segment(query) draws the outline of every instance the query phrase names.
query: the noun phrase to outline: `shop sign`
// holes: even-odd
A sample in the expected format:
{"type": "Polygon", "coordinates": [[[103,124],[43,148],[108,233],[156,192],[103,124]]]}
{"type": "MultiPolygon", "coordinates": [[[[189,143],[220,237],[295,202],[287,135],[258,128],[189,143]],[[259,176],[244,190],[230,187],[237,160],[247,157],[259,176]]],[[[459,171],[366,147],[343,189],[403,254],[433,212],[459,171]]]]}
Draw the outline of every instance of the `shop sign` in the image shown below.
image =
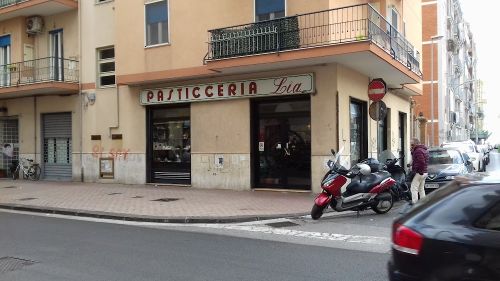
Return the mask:
{"type": "Polygon", "coordinates": [[[314,93],[314,81],[312,73],[299,75],[275,77],[273,78],[227,82],[173,87],[157,89],[150,89],[142,90],[140,94],[140,101],[141,105],[158,104],[179,103],[188,102],[218,100],[224,99],[257,97],[270,96],[279,96],[288,95],[307,94],[314,93]]]}

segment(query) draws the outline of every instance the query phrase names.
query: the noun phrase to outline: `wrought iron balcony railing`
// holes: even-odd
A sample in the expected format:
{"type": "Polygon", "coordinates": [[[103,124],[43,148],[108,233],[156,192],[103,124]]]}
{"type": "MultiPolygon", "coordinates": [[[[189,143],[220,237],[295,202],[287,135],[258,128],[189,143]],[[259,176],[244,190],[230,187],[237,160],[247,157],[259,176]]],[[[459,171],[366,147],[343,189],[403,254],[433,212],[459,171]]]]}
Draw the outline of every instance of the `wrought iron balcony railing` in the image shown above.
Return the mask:
{"type": "Polygon", "coordinates": [[[55,82],[78,83],[79,79],[79,62],[75,60],[52,57],[47,57],[45,58],[8,64],[0,65],[0,88],[39,83],[44,82],[55,82]]]}
{"type": "Polygon", "coordinates": [[[0,9],[5,7],[21,3],[21,2],[25,2],[30,0],[0,0],[0,9]]]}
{"type": "Polygon", "coordinates": [[[220,59],[297,49],[347,43],[361,41],[371,41],[377,45],[415,73],[421,76],[419,56],[412,45],[380,14],[368,3],[352,6],[286,17],[267,21],[209,30],[209,36],[207,60],[211,61],[220,59]]]}

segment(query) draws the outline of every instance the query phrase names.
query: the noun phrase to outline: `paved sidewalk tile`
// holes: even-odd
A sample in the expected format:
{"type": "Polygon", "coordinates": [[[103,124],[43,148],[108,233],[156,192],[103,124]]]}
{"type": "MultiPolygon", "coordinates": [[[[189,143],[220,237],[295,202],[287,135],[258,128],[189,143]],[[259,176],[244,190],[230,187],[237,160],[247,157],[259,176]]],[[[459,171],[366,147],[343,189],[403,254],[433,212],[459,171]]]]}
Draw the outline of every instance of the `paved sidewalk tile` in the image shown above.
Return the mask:
{"type": "Polygon", "coordinates": [[[242,191],[203,189],[196,189],[188,187],[168,186],[106,184],[40,181],[36,182],[17,180],[18,181],[5,180],[0,182],[0,207],[22,210],[41,211],[97,216],[132,220],[176,222],[223,222],[251,220],[274,217],[303,215],[308,214],[312,206],[314,197],[311,193],[280,192],[272,191],[242,191]]]}

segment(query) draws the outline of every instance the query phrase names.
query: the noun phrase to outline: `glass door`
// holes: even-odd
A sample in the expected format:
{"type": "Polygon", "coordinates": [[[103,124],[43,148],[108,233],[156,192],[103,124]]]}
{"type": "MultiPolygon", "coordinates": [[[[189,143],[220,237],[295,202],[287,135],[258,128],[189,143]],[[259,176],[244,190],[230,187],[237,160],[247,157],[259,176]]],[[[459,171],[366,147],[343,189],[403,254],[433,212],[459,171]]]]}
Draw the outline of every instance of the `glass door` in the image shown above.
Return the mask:
{"type": "Polygon", "coordinates": [[[181,108],[164,108],[152,109],[150,115],[150,135],[149,139],[150,147],[150,177],[152,182],[179,184],[190,184],[191,180],[191,156],[190,133],[190,122],[189,107],[181,108]]]}
{"type": "Polygon", "coordinates": [[[50,80],[60,81],[64,81],[64,77],[63,44],[63,30],[62,29],[58,30],[50,31],[50,45],[51,49],[50,62],[50,80]]]}
{"type": "Polygon", "coordinates": [[[368,126],[367,121],[367,107],[366,102],[351,99],[350,108],[350,146],[351,162],[351,166],[356,163],[360,160],[366,159],[368,156],[367,143],[368,145],[367,134],[368,130],[367,129],[368,126]]]}
{"type": "Polygon", "coordinates": [[[255,164],[256,187],[263,187],[297,189],[310,189],[311,183],[311,141],[310,118],[310,104],[309,100],[301,100],[299,101],[267,102],[257,104],[255,109],[258,121],[256,125],[257,133],[254,150],[256,151],[255,164]]]}

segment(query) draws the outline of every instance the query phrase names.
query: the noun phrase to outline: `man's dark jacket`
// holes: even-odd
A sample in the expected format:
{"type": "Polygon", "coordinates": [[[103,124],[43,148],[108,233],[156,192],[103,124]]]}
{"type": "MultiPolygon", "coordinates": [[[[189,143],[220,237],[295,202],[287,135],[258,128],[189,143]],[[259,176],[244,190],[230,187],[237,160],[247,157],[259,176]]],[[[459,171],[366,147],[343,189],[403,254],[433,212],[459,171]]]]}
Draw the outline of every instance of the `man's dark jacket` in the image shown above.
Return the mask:
{"type": "Polygon", "coordinates": [[[412,151],[412,171],[420,174],[427,173],[427,168],[429,160],[429,154],[426,146],[421,144],[417,145],[416,145],[412,151]]]}

